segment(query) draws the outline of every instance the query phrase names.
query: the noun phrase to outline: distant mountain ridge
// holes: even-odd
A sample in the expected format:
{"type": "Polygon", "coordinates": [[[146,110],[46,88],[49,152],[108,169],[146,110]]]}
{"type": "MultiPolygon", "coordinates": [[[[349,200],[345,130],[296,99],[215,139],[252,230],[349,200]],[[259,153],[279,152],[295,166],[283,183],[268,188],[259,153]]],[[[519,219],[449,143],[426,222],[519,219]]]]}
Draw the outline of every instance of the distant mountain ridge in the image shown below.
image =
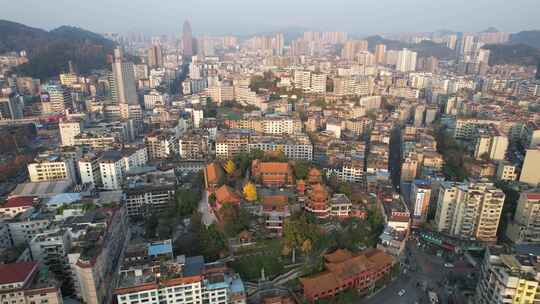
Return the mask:
{"type": "Polygon", "coordinates": [[[69,26],[62,26],[56,29],[48,31],[5,20],[0,20],[0,53],[26,50],[29,57],[29,62],[17,67],[15,72],[21,74],[43,79],[53,77],[67,70],[68,62],[72,61],[80,73],[85,74],[94,69],[108,67],[106,55],[112,53],[115,43],[98,34],[80,28],[69,26]]]}
{"type": "Polygon", "coordinates": [[[417,52],[419,57],[428,57],[432,56],[441,59],[450,59],[454,55],[454,51],[447,47],[443,44],[437,43],[430,41],[423,41],[417,44],[412,44],[399,41],[395,40],[386,39],[377,35],[364,38],[368,41],[368,45],[371,51],[374,51],[376,44],[385,44],[388,51],[389,50],[400,50],[406,48],[417,52]]]}
{"type": "Polygon", "coordinates": [[[523,31],[516,33],[510,35],[510,40],[509,38],[508,44],[523,44],[528,45],[535,48],[540,48],[540,30],[532,30],[528,31],[523,31]]]}

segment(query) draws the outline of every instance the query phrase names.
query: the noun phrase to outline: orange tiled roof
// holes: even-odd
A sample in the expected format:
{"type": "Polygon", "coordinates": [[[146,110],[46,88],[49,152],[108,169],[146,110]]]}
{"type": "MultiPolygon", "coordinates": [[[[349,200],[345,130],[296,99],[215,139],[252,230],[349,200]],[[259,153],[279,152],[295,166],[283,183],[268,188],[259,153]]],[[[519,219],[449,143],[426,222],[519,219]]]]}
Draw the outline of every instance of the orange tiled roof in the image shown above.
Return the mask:
{"type": "Polygon", "coordinates": [[[288,197],[285,195],[273,195],[271,196],[264,196],[263,199],[263,205],[282,205],[287,203],[288,201],[288,197]]]}
{"type": "Polygon", "coordinates": [[[327,271],[324,272],[320,273],[310,277],[300,278],[301,285],[305,291],[323,290],[334,290],[341,287],[341,283],[339,279],[334,273],[327,271]]]}
{"type": "Polygon", "coordinates": [[[332,253],[324,255],[325,260],[330,263],[337,263],[342,262],[349,259],[353,257],[352,253],[350,251],[341,249],[338,249],[332,253]]]}
{"type": "Polygon", "coordinates": [[[289,168],[290,170],[289,164],[285,162],[267,162],[263,163],[259,163],[259,171],[262,173],[278,173],[285,174],[289,173],[289,168]]]}
{"type": "Polygon", "coordinates": [[[338,250],[333,253],[325,255],[326,263],[326,271],[316,275],[299,279],[302,285],[305,293],[310,293],[318,291],[333,291],[343,286],[344,282],[362,273],[377,269],[387,265],[391,265],[395,259],[377,248],[372,250],[367,250],[357,255],[355,255],[346,250],[338,250]]]}
{"type": "Polygon", "coordinates": [[[220,167],[219,169],[216,163],[209,163],[206,168],[207,182],[213,184],[218,182],[219,178],[219,173],[220,167]]]}
{"type": "Polygon", "coordinates": [[[236,203],[240,201],[240,196],[235,193],[233,189],[226,185],[222,185],[215,193],[216,199],[219,203],[236,203]]]}

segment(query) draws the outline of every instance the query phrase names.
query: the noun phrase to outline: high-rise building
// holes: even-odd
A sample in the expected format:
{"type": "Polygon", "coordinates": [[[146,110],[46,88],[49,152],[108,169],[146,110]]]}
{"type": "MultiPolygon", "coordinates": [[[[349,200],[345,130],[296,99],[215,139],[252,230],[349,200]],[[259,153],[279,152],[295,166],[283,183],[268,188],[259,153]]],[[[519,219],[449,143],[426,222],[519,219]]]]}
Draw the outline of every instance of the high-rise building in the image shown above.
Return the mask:
{"type": "Polygon", "coordinates": [[[485,253],[484,261],[481,267],[479,281],[476,289],[476,293],[472,302],[480,304],[528,303],[536,303],[540,293],[540,286],[539,281],[540,273],[538,270],[540,257],[533,254],[509,254],[499,247],[488,247],[485,253]]]}
{"type": "Polygon", "coordinates": [[[47,153],[44,153],[37,156],[34,161],[28,164],[27,167],[30,181],[33,182],[51,181],[60,180],[68,180],[74,184],[77,184],[77,177],[74,160],[69,158],[47,153]]]}
{"type": "Polygon", "coordinates": [[[61,146],[75,146],[75,136],[79,135],[83,128],[81,121],[73,120],[64,120],[59,123],[59,127],[61,142],[61,146]]]}
{"type": "Polygon", "coordinates": [[[506,233],[507,237],[515,243],[536,243],[540,242],[540,191],[528,191],[520,194],[517,206],[513,220],[509,224],[506,233]]]}
{"type": "Polygon", "coordinates": [[[491,183],[475,183],[463,184],[457,183],[445,182],[440,186],[434,225],[438,231],[447,233],[456,237],[464,239],[473,239],[491,242],[497,240],[497,231],[505,197],[504,192],[496,187],[491,183]]]}
{"type": "Polygon", "coordinates": [[[19,119],[23,117],[23,110],[24,106],[23,97],[19,95],[13,94],[9,96],[2,96],[0,93],[0,120],[7,119],[19,119]]]}
{"type": "Polygon", "coordinates": [[[153,68],[157,67],[161,67],[163,64],[163,55],[160,44],[156,44],[151,46],[148,50],[147,56],[148,61],[148,65],[153,68]]]}
{"type": "Polygon", "coordinates": [[[72,98],[70,89],[61,85],[50,85],[43,85],[42,87],[41,98],[42,114],[63,114],[66,108],[70,107],[72,104],[72,98]]]}
{"type": "Polygon", "coordinates": [[[490,54],[490,50],[486,49],[479,49],[477,53],[476,61],[477,63],[481,63],[488,64],[489,62],[490,54]]]}
{"type": "Polygon", "coordinates": [[[458,47],[459,55],[466,57],[470,57],[469,58],[473,56],[476,50],[477,44],[476,37],[471,34],[464,33],[461,38],[462,39],[458,40],[459,43],[458,47]]]}
{"type": "Polygon", "coordinates": [[[540,184],[540,170],[537,169],[540,168],[540,147],[535,149],[528,149],[526,152],[525,159],[523,164],[522,171],[520,177],[520,182],[528,184],[532,186],[536,186],[540,184]]]}
{"type": "Polygon", "coordinates": [[[138,101],[135,84],[135,76],[133,63],[124,61],[122,49],[117,48],[114,52],[114,61],[112,65],[111,92],[114,101],[119,104],[129,104],[133,105],[138,104],[138,101]]]}
{"type": "Polygon", "coordinates": [[[366,40],[346,40],[343,46],[341,58],[342,57],[343,59],[352,60],[354,59],[357,53],[362,52],[368,51],[368,41],[366,40]]]}
{"type": "Polygon", "coordinates": [[[451,49],[454,50],[456,49],[457,41],[457,35],[455,34],[451,34],[447,36],[445,40],[446,40],[446,46],[451,49]]]}
{"type": "Polygon", "coordinates": [[[182,38],[182,44],[183,56],[187,58],[188,58],[194,55],[193,39],[191,26],[188,20],[186,20],[183,25],[182,38]]]}
{"type": "Polygon", "coordinates": [[[377,64],[384,64],[386,61],[386,45],[382,44],[377,44],[375,48],[375,60],[377,64]]]}
{"type": "Polygon", "coordinates": [[[412,225],[417,226],[421,224],[426,222],[428,213],[432,187],[429,181],[423,180],[415,180],[411,186],[411,195],[410,202],[412,214],[412,225]]]}
{"type": "Polygon", "coordinates": [[[402,49],[398,54],[398,58],[397,62],[396,69],[397,70],[401,72],[406,72],[415,71],[416,68],[417,54],[416,52],[408,50],[409,49],[402,49]]]}

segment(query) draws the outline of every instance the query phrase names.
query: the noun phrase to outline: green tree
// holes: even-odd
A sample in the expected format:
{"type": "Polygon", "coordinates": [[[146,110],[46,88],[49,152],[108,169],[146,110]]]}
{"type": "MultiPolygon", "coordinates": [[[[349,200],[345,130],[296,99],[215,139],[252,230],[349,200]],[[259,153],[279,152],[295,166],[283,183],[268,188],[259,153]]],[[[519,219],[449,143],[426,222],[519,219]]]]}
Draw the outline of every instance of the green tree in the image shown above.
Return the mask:
{"type": "Polygon", "coordinates": [[[217,260],[220,256],[221,252],[225,249],[225,239],[223,234],[217,228],[215,224],[211,224],[211,225],[207,227],[203,226],[200,232],[199,237],[199,245],[200,251],[203,255],[208,261],[213,261],[217,260]]]}
{"type": "Polygon", "coordinates": [[[242,231],[248,229],[250,220],[249,214],[243,209],[231,204],[224,204],[220,210],[219,209],[219,214],[223,224],[223,229],[225,236],[229,237],[233,237],[237,235],[242,231]]]}
{"type": "Polygon", "coordinates": [[[180,216],[190,216],[197,208],[201,197],[198,191],[194,191],[185,189],[178,189],[175,194],[176,208],[176,213],[180,216]]]}
{"type": "Polygon", "coordinates": [[[215,193],[211,193],[208,198],[208,202],[210,205],[210,206],[214,207],[216,203],[216,197],[215,193]]]}
{"type": "Polygon", "coordinates": [[[295,178],[298,179],[304,179],[307,177],[311,163],[308,161],[302,160],[298,160],[300,161],[296,161],[294,165],[294,170],[295,178]]]}
{"type": "Polygon", "coordinates": [[[323,108],[323,109],[327,107],[327,104],[325,100],[323,99],[318,99],[314,101],[310,104],[313,106],[315,106],[323,108]]]}
{"type": "Polygon", "coordinates": [[[300,249],[306,240],[310,240],[311,244],[316,244],[320,240],[321,234],[320,230],[318,225],[312,222],[310,222],[308,218],[302,214],[298,215],[298,214],[292,216],[285,221],[283,231],[283,245],[291,249],[294,248],[300,249]]]}
{"type": "Polygon", "coordinates": [[[350,184],[349,183],[345,183],[341,182],[343,183],[339,183],[337,191],[338,193],[342,193],[345,194],[350,200],[352,197],[352,188],[350,184]]]}
{"type": "Polygon", "coordinates": [[[144,225],[145,229],[145,238],[149,239],[153,239],[156,235],[156,231],[159,221],[158,217],[156,213],[152,213],[146,220],[144,225]]]}

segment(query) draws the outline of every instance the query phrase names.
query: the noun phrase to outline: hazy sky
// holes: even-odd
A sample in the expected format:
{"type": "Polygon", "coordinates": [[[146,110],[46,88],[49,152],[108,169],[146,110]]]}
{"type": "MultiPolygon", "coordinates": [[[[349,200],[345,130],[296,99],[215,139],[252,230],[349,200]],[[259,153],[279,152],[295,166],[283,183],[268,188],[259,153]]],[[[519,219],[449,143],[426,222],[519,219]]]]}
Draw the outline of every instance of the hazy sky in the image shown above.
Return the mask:
{"type": "Polygon", "coordinates": [[[341,30],[359,34],[370,34],[383,32],[432,31],[439,29],[448,29],[460,31],[480,31],[492,25],[503,31],[516,31],[528,29],[540,29],[540,0],[341,0],[2,0],[0,18],[23,23],[32,26],[51,29],[61,25],[74,25],[98,32],[117,32],[142,31],[150,33],[171,33],[179,31],[184,19],[189,19],[196,34],[206,33],[212,34],[236,33],[241,34],[280,29],[293,26],[306,27],[321,30],[341,30]]]}

